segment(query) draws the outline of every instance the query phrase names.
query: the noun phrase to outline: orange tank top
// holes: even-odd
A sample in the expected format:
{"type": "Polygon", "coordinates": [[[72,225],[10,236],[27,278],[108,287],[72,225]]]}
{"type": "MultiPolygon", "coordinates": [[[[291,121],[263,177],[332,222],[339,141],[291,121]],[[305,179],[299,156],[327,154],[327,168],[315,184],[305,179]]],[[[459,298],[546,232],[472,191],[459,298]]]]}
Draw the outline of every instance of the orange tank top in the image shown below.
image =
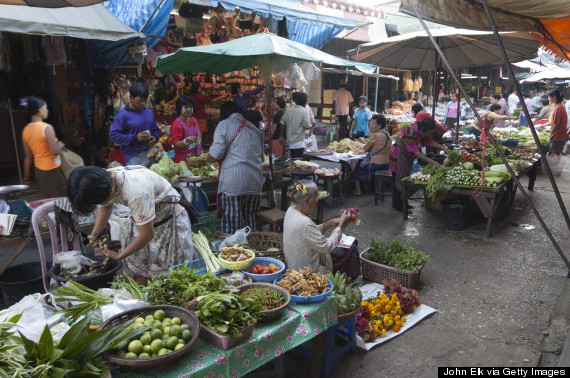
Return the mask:
{"type": "Polygon", "coordinates": [[[38,122],[34,123],[30,123],[24,127],[22,135],[23,140],[27,143],[31,150],[34,158],[34,166],[41,170],[53,170],[61,165],[61,159],[59,155],[53,155],[48,145],[45,133],[45,128],[48,124],[44,122],[38,122]]]}

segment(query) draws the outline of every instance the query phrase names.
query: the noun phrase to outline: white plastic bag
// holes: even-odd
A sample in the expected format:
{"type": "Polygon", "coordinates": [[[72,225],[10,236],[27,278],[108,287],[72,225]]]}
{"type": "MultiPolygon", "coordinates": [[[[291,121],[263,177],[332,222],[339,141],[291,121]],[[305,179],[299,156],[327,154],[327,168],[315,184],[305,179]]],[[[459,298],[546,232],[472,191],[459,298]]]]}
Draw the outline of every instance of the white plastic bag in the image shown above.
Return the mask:
{"type": "Polygon", "coordinates": [[[317,142],[315,135],[314,134],[307,138],[305,138],[305,148],[306,150],[313,149],[318,149],[317,142]]]}
{"type": "Polygon", "coordinates": [[[61,270],[68,270],[72,274],[76,274],[80,272],[82,268],[82,264],[85,265],[91,265],[92,260],[87,257],[83,255],[81,251],[69,251],[65,252],[60,252],[54,256],[54,263],[61,265],[61,270]]]}
{"type": "Polygon", "coordinates": [[[212,242],[213,250],[219,250],[227,244],[229,243],[234,244],[243,244],[247,243],[247,236],[250,232],[250,229],[247,225],[245,228],[238,230],[233,234],[227,237],[220,243],[212,242]]]}
{"type": "Polygon", "coordinates": [[[112,303],[105,305],[101,307],[101,312],[103,321],[107,320],[113,316],[130,310],[147,306],[147,304],[143,301],[136,299],[120,294],[115,294],[112,303]]]}
{"type": "Polygon", "coordinates": [[[45,302],[42,295],[38,293],[35,293],[24,297],[17,303],[11,306],[7,315],[8,318],[21,313],[23,313],[17,324],[17,329],[28,339],[37,343],[47,323],[47,320],[51,318],[51,313],[44,313],[44,308],[45,302]]]}

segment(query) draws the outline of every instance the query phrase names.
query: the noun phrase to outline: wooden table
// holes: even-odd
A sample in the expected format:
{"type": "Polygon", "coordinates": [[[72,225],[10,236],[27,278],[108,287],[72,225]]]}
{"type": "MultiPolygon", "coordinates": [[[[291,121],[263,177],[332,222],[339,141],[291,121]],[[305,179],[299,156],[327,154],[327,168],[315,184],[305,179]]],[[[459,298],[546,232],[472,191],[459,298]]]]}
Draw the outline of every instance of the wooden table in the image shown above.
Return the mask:
{"type": "Polygon", "coordinates": [[[293,183],[293,179],[289,177],[284,177],[280,180],[273,180],[272,184],[268,181],[265,182],[262,187],[262,192],[271,191],[271,189],[275,190],[276,189],[282,189],[281,202],[281,210],[287,211],[289,204],[288,198],[287,194],[288,188],[293,183]]]}
{"type": "MultiPolygon", "coordinates": [[[[512,207],[517,190],[517,186],[512,179],[497,188],[485,188],[480,192],[475,193],[475,188],[463,187],[453,187],[448,193],[459,195],[471,196],[486,219],[486,238],[491,237],[493,220],[497,215],[502,201],[506,201],[507,205],[507,213],[512,207]]],[[[402,183],[403,189],[402,194],[403,210],[402,212],[404,221],[408,219],[408,208],[409,210],[408,200],[413,194],[419,190],[425,189],[426,184],[416,183],[411,181],[403,180],[402,183]]],[[[529,177],[528,190],[533,190],[534,184],[536,177],[538,160],[537,160],[516,175],[520,177],[524,174],[529,177]]]]}

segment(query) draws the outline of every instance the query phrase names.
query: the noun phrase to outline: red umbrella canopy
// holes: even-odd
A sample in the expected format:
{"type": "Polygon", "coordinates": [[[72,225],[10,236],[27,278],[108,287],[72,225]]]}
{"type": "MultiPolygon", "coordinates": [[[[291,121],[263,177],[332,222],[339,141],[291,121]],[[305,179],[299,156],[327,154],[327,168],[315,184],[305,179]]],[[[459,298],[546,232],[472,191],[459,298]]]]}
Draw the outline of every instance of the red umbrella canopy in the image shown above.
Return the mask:
{"type": "Polygon", "coordinates": [[[11,5],[18,5],[35,7],[50,8],[75,7],[82,7],[100,3],[107,0],[0,0],[0,4],[11,5]]]}

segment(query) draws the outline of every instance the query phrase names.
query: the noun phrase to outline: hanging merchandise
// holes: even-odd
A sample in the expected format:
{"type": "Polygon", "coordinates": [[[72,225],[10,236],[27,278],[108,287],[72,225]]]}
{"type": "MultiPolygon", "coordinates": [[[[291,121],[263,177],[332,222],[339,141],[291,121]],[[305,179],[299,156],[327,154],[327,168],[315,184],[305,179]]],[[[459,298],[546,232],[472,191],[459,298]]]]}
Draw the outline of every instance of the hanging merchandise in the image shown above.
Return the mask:
{"type": "Polygon", "coordinates": [[[417,78],[413,80],[413,83],[412,92],[418,92],[419,90],[419,83],[417,78]]]}
{"type": "Polygon", "coordinates": [[[186,23],[184,29],[184,34],[187,35],[204,32],[205,31],[204,24],[201,18],[200,19],[194,18],[190,18],[186,20],[186,23]]]}
{"type": "Polygon", "coordinates": [[[198,5],[185,2],[180,7],[178,11],[178,13],[181,17],[188,18],[202,18],[202,13],[198,5]]]}
{"type": "Polygon", "coordinates": [[[411,72],[405,72],[404,74],[404,78],[403,91],[406,92],[411,92],[413,89],[413,82],[411,74],[411,72]]]}

